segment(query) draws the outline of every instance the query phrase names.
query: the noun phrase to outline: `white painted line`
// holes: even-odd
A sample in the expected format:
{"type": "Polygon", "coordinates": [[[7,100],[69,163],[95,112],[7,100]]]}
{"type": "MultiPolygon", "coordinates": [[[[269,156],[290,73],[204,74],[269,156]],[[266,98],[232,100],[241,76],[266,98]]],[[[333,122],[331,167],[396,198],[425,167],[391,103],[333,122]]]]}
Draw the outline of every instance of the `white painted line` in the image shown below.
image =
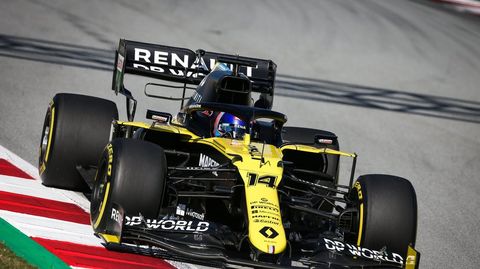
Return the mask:
{"type": "Polygon", "coordinates": [[[92,246],[102,246],[101,244],[102,240],[94,236],[92,228],[90,225],[81,224],[53,219],[14,212],[4,210],[0,210],[0,217],[7,221],[18,229],[23,233],[31,237],[38,237],[48,239],[68,242],[92,246]]]}
{"type": "Polygon", "coordinates": [[[71,199],[66,198],[68,197],[56,195],[56,192],[44,187],[39,181],[35,180],[22,179],[15,177],[10,176],[0,175],[0,190],[2,191],[20,194],[30,196],[46,199],[69,203],[72,203],[71,199]]]}
{"type": "Polygon", "coordinates": [[[480,3],[479,1],[465,0],[437,0],[441,2],[448,5],[454,9],[461,12],[468,12],[473,14],[480,15],[480,3]]]}
{"type": "Polygon", "coordinates": [[[82,193],[70,191],[58,189],[46,187],[42,185],[43,188],[51,190],[52,192],[56,194],[56,196],[62,196],[69,200],[69,202],[75,204],[81,208],[86,212],[89,213],[90,207],[90,203],[88,199],[82,193]]]}
{"type": "Polygon", "coordinates": [[[75,192],[63,190],[52,188],[47,187],[41,184],[40,180],[33,180],[23,179],[15,177],[3,175],[0,175],[0,190],[3,191],[41,198],[74,204],[82,208],[85,212],[89,213],[90,203],[83,194],[75,192]]]}
{"type": "Polygon", "coordinates": [[[19,168],[28,174],[35,179],[38,180],[40,179],[37,168],[21,158],[1,145],[0,146],[0,159],[5,159],[19,168]]]}
{"type": "Polygon", "coordinates": [[[480,3],[479,1],[467,0],[441,0],[439,1],[446,2],[453,4],[460,5],[477,8],[480,8],[480,3]]]}
{"type": "MultiPolygon", "coordinates": [[[[41,181],[38,174],[38,169],[4,147],[0,145],[0,158],[6,159],[11,163],[31,176],[37,180],[17,179],[18,183],[17,186],[21,188],[20,184],[23,185],[34,188],[38,188],[37,195],[31,195],[33,196],[40,197],[41,193],[47,193],[52,196],[46,199],[50,199],[67,202],[76,204],[84,210],[89,213],[90,203],[82,193],[64,190],[59,189],[51,188],[41,185],[41,181]]],[[[0,190],[4,190],[1,187],[0,190]]]]}

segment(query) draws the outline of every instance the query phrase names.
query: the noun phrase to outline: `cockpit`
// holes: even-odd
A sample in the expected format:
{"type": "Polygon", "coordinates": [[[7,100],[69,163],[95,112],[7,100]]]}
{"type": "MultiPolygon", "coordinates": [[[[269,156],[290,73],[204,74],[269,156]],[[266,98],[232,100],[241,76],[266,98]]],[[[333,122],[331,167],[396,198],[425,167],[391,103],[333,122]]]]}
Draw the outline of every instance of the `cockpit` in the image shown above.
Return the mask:
{"type": "Polygon", "coordinates": [[[281,142],[281,128],[287,119],[285,115],[281,113],[265,109],[240,105],[216,103],[198,103],[194,105],[186,107],[184,125],[192,132],[202,137],[219,137],[242,140],[245,134],[250,134],[250,140],[259,142],[276,145],[281,142]]]}

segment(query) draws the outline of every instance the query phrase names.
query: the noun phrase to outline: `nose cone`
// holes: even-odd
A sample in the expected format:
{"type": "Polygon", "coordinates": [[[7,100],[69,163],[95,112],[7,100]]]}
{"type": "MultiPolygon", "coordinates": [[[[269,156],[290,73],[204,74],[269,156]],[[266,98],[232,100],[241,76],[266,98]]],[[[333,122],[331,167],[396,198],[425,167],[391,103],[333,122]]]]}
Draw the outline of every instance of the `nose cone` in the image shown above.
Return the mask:
{"type": "Polygon", "coordinates": [[[266,184],[258,184],[255,186],[246,187],[249,225],[249,231],[248,233],[251,244],[260,251],[271,254],[278,254],[283,252],[286,247],[286,237],[281,218],[279,203],[276,189],[270,187],[266,184]]]}
{"type": "Polygon", "coordinates": [[[254,142],[250,143],[248,133],[243,140],[249,143],[240,146],[242,150],[235,152],[236,156],[241,154],[242,158],[234,162],[244,182],[246,206],[248,221],[248,234],[250,242],[256,249],[264,253],[275,254],[282,253],[286,248],[287,241],[282,221],[277,189],[283,174],[283,167],[277,164],[282,160],[283,156],[281,150],[272,145],[259,144],[254,142]],[[262,150],[251,151],[252,148],[261,148],[262,150]]]}

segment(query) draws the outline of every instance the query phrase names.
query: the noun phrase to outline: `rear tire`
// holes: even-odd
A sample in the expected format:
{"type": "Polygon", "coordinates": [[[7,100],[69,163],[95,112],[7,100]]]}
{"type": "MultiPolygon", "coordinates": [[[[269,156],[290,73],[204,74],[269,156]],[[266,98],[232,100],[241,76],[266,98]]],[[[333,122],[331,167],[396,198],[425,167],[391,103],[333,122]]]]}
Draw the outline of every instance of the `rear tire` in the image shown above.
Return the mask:
{"type": "Polygon", "coordinates": [[[126,216],[137,216],[140,214],[146,218],[154,219],[157,218],[162,204],[165,185],[165,180],[167,164],[164,150],[159,146],[155,144],[141,140],[131,139],[116,139],[107,145],[101,158],[95,181],[91,199],[91,206],[90,211],[92,224],[95,232],[100,233],[105,233],[108,228],[108,219],[115,204],[124,210],[126,216]]]}
{"type": "Polygon", "coordinates": [[[417,204],[415,191],[411,183],[406,179],[396,176],[375,174],[360,176],[354,186],[352,193],[353,199],[358,201],[359,213],[359,231],[356,244],[374,250],[379,250],[386,246],[388,251],[397,253],[401,255],[405,258],[407,253],[407,249],[409,245],[415,247],[417,222],[417,204]]]}
{"type": "Polygon", "coordinates": [[[103,149],[108,142],[112,121],[118,119],[117,105],[111,101],[89,96],[60,93],[54,97],[47,111],[42,132],[42,138],[40,144],[39,171],[43,184],[47,186],[78,191],[90,191],[88,186],[77,170],[76,166],[90,167],[97,164],[103,149]]]}

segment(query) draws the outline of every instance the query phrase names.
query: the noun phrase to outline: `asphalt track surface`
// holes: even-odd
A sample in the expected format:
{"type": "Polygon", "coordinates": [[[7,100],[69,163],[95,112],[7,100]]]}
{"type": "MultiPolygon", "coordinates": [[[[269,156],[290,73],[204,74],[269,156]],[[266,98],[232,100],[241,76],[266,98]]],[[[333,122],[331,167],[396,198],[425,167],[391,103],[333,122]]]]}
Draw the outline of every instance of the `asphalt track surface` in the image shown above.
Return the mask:
{"type": "MultiPolygon", "coordinates": [[[[419,209],[417,249],[422,253],[422,268],[476,268],[480,262],[480,233],[477,227],[480,219],[480,23],[478,17],[455,14],[427,2],[403,1],[360,1],[354,0],[318,1],[81,1],[3,0],[0,5],[0,143],[31,163],[36,165],[41,129],[45,110],[52,96],[58,92],[72,92],[108,98],[116,101],[124,118],[124,99],[110,92],[113,51],[120,38],[258,57],[271,58],[279,65],[274,109],[288,114],[290,126],[306,126],[334,131],[339,136],[342,149],[359,153],[357,174],[388,173],[410,178],[417,191],[419,209]]],[[[126,83],[140,101],[137,119],[142,119],[146,107],[174,112],[179,105],[144,98],[142,92],[143,80],[132,78],[126,83]]]]}

